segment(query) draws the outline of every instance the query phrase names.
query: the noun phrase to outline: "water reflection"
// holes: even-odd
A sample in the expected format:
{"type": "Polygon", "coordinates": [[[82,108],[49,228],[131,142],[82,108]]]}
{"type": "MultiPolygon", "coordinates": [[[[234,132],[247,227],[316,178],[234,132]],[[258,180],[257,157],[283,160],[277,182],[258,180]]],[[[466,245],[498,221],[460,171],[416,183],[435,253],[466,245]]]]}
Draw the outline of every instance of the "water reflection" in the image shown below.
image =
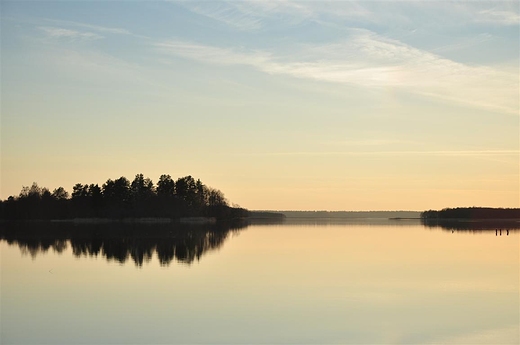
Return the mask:
{"type": "Polygon", "coordinates": [[[17,245],[24,255],[29,255],[33,258],[50,250],[60,254],[70,246],[74,257],[100,256],[109,261],[124,263],[130,260],[140,267],[156,255],[161,265],[166,266],[173,261],[188,264],[200,259],[207,252],[221,247],[230,234],[251,225],[269,225],[319,227],[333,225],[357,225],[378,227],[382,226],[405,227],[416,226],[421,223],[427,228],[456,232],[495,232],[496,236],[509,236],[509,232],[520,231],[520,221],[475,221],[439,220],[397,219],[303,218],[285,218],[284,220],[268,219],[254,219],[247,222],[223,223],[212,225],[162,224],[129,224],[121,223],[99,224],[30,223],[0,224],[0,241],[4,240],[10,245],[17,245]]]}
{"type": "Polygon", "coordinates": [[[0,232],[2,259],[2,342],[13,344],[110,344],[121,343],[144,344],[388,344],[397,343],[476,344],[519,344],[519,233],[489,231],[477,236],[464,231],[456,235],[441,227],[405,226],[406,221],[388,221],[385,226],[359,225],[332,225],[314,226],[300,225],[254,226],[232,238],[232,230],[201,227],[181,231],[166,225],[154,226],[109,225],[93,227],[62,225],[50,232],[36,224],[29,229],[4,229],[0,232]],[[180,265],[171,262],[195,259],[215,248],[223,249],[201,258],[200,264],[180,265]],[[20,248],[39,256],[34,260],[20,257],[20,248]],[[170,263],[166,269],[158,267],[157,256],[170,263]],[[126,265],[106,264],[107,257],[115,264],[123,258],[126,265]],[[98,260],[87,260],[84,255],[98,255],[98,260]],[[147,269],[134,269],[140,263],[147,269]],[[143,264],[152,256],[151,264],[143,264]],[[64,252],[61,256],[52,250],[64,252]]]}
{"type": "Polygon", "coordinates": [[[429,228],[439,228],[443,230],[450,231],[479,233],[484,232],[495,232],[496,236],[502,236],[502,233],[508,237],[510,231],[514,232],[520,230],[520,220],[462,220],[450,219],[446,220],[432,219],[422,219],[420,223],[429,228]]]}
{"type": "Polygon", "coordinates": [[[18,245],[23,254],[27,254],[34,258],[38,255],[51,250],[57,253],[62,253],[70,245],[74,256],[78,257],[87,256],[100,256],[108,260],[124,263],[131,259],[138,267],[150,261],[155,252],[161,265],[167,266],[174,260],[181,263],[190,264],[209,251],[219,249],[228,237],[230,233],[238,231],[248,225],[243,222],[213,224],[211,225],[151,224],[126,224],[122,223],[102,224],[55,224],[51,223],[27,224],[0,224],[0,241],[4,240],[10,245],[18,245]]]}
{"type": "Polygon", "coordinates": [[[250,224],[255,225],[272,225],[295,226],[316,226],[339,225],[354,225],[377,226],[416,226],[420,224],[420,218],[362,218],[320,217],[285,217],[287,218],[279,219],[259,218],[250,220],[250,224]]]}

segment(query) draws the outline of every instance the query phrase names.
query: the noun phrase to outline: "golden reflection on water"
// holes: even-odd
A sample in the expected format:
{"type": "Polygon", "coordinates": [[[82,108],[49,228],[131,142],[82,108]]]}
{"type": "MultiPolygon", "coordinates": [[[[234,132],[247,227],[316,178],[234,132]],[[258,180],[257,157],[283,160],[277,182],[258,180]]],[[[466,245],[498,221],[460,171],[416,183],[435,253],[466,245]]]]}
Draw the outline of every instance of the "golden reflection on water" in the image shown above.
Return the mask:
{"type": "Polygon", "coordinates": [[[2,242],[2,341],[6,343],[31,343],[43,341],[55,343],[396,343],[519,343],[519,233],[515,231],[495,237],[495,231],[477,232],[452,232],[404,222],[405,226],[344,224],[314,225],[273,225],[251,226],[230,236],[219,250],[206,253],[191,265],[175,263],[162,267],[155,256],[140,268],[130,263],[122,264],[99,257],[73,257],[69,246],[60,256],[50,251],[33,258],[22,254],[18,248],[2,242]]]}

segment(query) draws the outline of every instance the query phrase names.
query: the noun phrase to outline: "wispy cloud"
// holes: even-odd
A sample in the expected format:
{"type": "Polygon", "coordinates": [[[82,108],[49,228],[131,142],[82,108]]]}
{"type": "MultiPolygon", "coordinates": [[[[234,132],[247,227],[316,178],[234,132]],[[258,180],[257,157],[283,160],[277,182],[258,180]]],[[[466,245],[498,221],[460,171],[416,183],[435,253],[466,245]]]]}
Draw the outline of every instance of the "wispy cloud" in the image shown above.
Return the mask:
{"type": "Polygon", "coordinates": [[[305,3],[289,1],[269,1],[246,0],[242,1],[230,1],[208,2],[191,1],[187,2],[174,2],[180,4],[191,11],[198,14],[212,19],[243,31],[256,31],[268,25],[270,20],[275,19],[283,19],[285,23],[294,24],[311,17],[313,13],[305,3]]]}
{"type": "Polygon", "coordinates": [[[519,156],[520,151],[516,150],[452,150],[426,151],[402,150],[400,151],[330,151],[322,152],[324,151],[308,152],[277,152],[259,153],[259,155],[274,156],[407,156],[411,155],[414,156],[418,155],[421,156],[440,156],[463,157],[483,157],[506,156],[519,156]]]}
{"type": "Polygon", "coordinates": [[[520,7],[517,1],[439,1],[435,0],[417,1],[347,1],[341,2],[333,1],[308,2],[304,3],[315,18],[320,18],[324,15],[328,15],[328,18],[338,18],[377,23],[387,25],[411,25],[445,25],[467,23],[484,23],[507,26],[520,24],[520,7]]]}
{"type": "Polygon", "coordinates": [[[175,2],[198,14],[212,19],[240,30],[253,31],[268,27],[275,21],[280,25],[293,25],[309,20],[329,26],[345,26],[345,20],[352,22],[376,23],[380,25],[437,25],[450,23],[485,23],[497,25],[520,25],[520,15],[517,1],[387,1],[337,1],[333,0],[311,1],[301,1],[281,0],[277,1],[245,0],[238,1],[201,2],[197,1],[175,2]],[[445,18],[451,18],[448,22],[445,18]]]}
{"type": "MultiPolygon", "coordinates": [[[[390,6],[394,8],[399,7],[401,16],[401,20],[405,18],[414,23],[438,26],[454,25],[458,27],[462,24],[480,24],[484,23],[501,26],[520,25],[520,9],[517,1],[432,1],[422,1],[396,2],[390,6]]],[[[377,16],[384,15],[373,7],[373,13],[377,16]]]]}
{"type": "Polygon", "coordinates": [[[406,144],[408,145],[413,144],[418,144],[415,142],[407,140],[391,139],[360,139],[358,140],[353,140],[331,141],[325,143],[325,144],[337,146],[349,146],[356,147],[361,146],[368,147],[383,146],[387,146],[399,144],[406,144]]]}
{"type": "Polygon", "coordinates": [[[442,53],[460,49],[479,45],[485,42],[488,42],[493,39],[492,35],[488,33],[484,33],[478,35],[471,38],[465,39],[464,41],[450,44],[438,47],[431,50],[429,52],[438,53],[442,53]]]}
{"type": "Polygon", "coordinates": [[[239,11],[237,4],[229,3],[214,2],[206,3],[193,3],[189,2],[184,5],[191,11],[198,14],[226,24],[241,30],[250,31],[259,29],[262,27],[261,18],[256,15],[246,12],[239,11]]]}
{"type": "Polygon", "coordinates": [[[154,44],[159,50],[161,52],[203,62],[225,65],[234,65],[238,64],[254,66],[260,68],[269,64],[272,59],[271,54],[259,51],[242,51],[203,45],[181,41],[167,41],[154,44]]]}
{"type": "Polygon", "coordinates": [[[74,40],[91,40],[100,39],[104,37],[95,33],[87,32],[79,32],[79,31],[62,28],[52,27],[39,27],[39,29],[45,33],[48,37],[57,38],[59,39],[64,38],[74,40]]]}
{"type": "Polygon", "coordinates": [[[246,65],[272,75],[283,75],[320,81],[374,88],[393,88],[447,101],[509,113],[518,115],[518,70],[510,71],[482,66],[475,66],[459,63],[413,47],[398,41],[386,38],[367,30],[352,30],[350,37],[343,42],[325,45],[311,45],[295,47],[290,55],[278,55],[268,52],[256,50],[252,51],[221,48],[180,41],[161,42],[154,45],[159,51],[171,55],[195,60],[203,63],[223,65],[246,65]]]}
{"type": "Polygon", "coordinates": [[[514,11],[508,10],[487,9],[485,10],[481,10],[478,14],[477,20],[483,22],[488,22],[505,25],[516,25],[520,24],[520,14],[514,11]]]}
{"type": "Polygon", "coordinates": [[[128,35],[133,33],[125,29],[95,25],[71,21],[63,20],[50,19],[46,19],[46,21],[54,23],[61,26],[70,26],[86,28],[92,30],[99,32],[117,34],[123,34],[128,35]]]}

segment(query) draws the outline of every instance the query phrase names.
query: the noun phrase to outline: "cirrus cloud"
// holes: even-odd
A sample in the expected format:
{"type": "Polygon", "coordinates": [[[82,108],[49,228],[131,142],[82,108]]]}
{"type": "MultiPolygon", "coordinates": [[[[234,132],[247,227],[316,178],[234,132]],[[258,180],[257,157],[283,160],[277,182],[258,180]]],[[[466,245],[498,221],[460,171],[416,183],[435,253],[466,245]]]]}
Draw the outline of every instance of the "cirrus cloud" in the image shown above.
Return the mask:
{"type": "Polygon", "coordinates": [[[167,41],[155,43],[156,49],[165,54],[175,57],[180,57],[214,65],[245,65],[272,75],[285,75],[318,81],[352,85],[368,88],[392,88],[448,102],[455,102],[463,105],[518,115],[518,69],[494,68],[489,66],[471,65],[454,61],[424,50],[418,49],[394,39],[389,39],[365,29],[351,30],[350,36],[343,42],[324,45],[298,45],[288,54],[275,54],[267,51],[223,48],[182,41],[167,41]]]}
{"type": "Polygon", "coordinates": [[[88,32],[81,32],[74,30],[62,28],[42,26],[38,28],[45,33],[48,37],[62,39],[60,38],[64,38],[74,40],[94,40],[103,38],[103,36],[94,33],[88,32]]]}

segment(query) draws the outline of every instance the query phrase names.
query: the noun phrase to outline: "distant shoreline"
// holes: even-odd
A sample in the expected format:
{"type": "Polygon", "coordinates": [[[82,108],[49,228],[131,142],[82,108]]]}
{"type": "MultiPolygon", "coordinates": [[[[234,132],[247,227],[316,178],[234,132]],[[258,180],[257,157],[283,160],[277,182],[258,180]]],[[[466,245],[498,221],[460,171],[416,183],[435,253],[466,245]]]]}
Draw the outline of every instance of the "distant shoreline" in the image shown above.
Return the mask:
{"type": "Polygon", "coordinates": [[[391,220],[419,220],[422,218],[418,217],[392,217],[387,219],[391,220]]]}
{"type": "Polygon", "coordinates": [[[429,210],[421,213],[421,219],[426,222],[433,223],[439,221],[481,221],[490,220],[494,221],[513,220],[520,220],[520,208],[502,208],[480,207],[460,207],[458,208],[447,208],[440,210],[429,210]]]}
{"type": "Polygon", "coordinates": [[[316,219],[387,219],[393,218],[410,219],[420,219],[421,212],[417,211],[344,211],[286,211],[283,210],[279,211],[250,211],[250,213],[275,213],[284,215],[287,218],[296,218],[303,219],[307,218],[316,219]]]}

